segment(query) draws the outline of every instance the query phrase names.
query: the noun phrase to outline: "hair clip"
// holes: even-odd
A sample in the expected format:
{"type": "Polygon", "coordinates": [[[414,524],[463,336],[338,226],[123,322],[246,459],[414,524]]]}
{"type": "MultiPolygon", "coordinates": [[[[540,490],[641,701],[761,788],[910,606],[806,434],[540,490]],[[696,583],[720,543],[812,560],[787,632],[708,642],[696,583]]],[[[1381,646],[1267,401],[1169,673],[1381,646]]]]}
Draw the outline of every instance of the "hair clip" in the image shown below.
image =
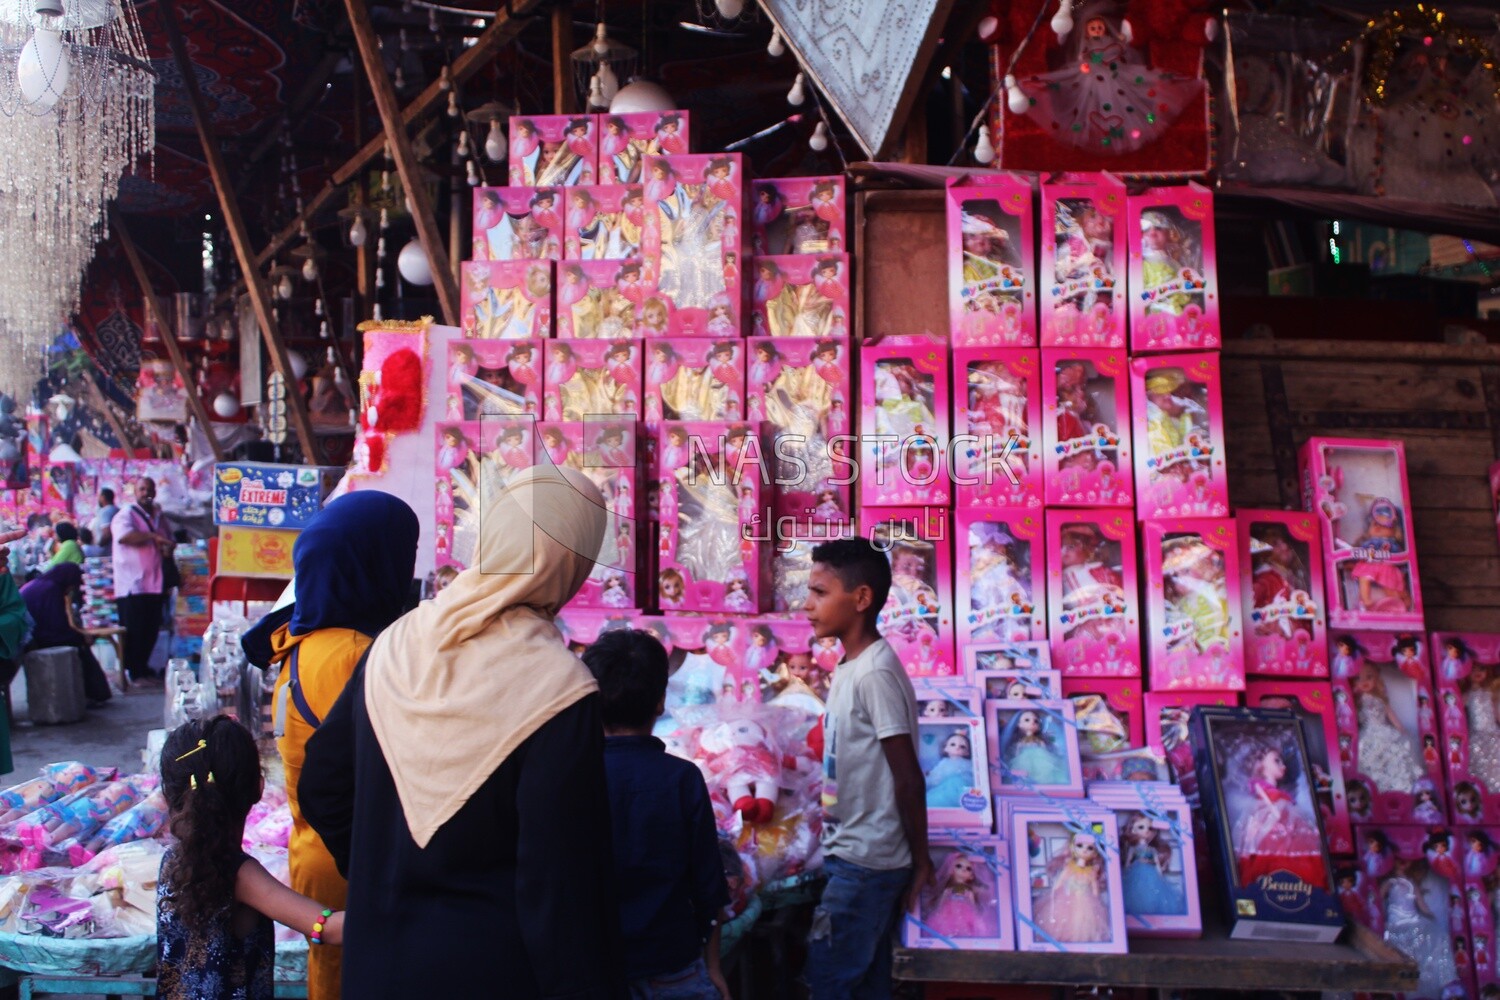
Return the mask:
{"type": "Polygon", "coordinates": [[[191,750],[175,758],[175,761],[179,762],[207,748],[207,743],[206,739],[200,739],[195,747],[191,750]]]}

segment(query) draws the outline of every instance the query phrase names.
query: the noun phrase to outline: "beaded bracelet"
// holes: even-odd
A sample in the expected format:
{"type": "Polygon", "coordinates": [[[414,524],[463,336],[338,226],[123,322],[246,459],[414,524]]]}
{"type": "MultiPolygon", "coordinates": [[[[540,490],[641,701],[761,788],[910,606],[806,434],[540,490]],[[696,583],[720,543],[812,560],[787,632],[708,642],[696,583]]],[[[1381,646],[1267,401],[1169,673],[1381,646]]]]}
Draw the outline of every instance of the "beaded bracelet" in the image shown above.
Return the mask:
{"type": "Polygon", "coordinates": [[[324,909],[321,913],[320,918],[314,922],[312,932],[310,936],[310,942],[315,945],[321,945],[322,941],[321,937],[326,923],[333,915],[333,911],[329,909],[324,909]]]}

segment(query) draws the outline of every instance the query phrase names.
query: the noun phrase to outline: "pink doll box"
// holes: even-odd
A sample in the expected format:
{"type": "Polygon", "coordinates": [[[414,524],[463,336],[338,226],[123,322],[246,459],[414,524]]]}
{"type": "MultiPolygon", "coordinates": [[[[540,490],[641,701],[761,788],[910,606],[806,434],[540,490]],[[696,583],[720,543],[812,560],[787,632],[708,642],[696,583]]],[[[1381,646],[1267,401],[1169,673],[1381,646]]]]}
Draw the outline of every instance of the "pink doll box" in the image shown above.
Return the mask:
{"type": "Polygon", "coordinates": [[[1461,835],[1465,842],[1464,865],[1466,907],[1472,941],[1472,958],[1476,995],[1489,1000],[1500,990],[1500,945],[1497,941],[1497,920],[1492,904],[1497,887],[1495,873],[1500,853],[1500,828],[1466,828],[1461,835]]]}
{"type": "Polygon", "coordinates": [[[777,516],[797,518],[809,533],[816,526],[848,522],[852,515],[850,483],[853,473],[849,412],[852,402],[850,342],[846,339],[778,338],[750,338],[746,343],[746,414],[750,420],[766,420],[774,426],[778,460],[777,516]]]}
{"type": "Polygon", "coordinates": [[[1017,951],[1124,954],[1127,950],[1126,927],[1117,825],[1112,811],[1092,806],[1064,807],[1026,804],[1012,809],[1006,829],[1009,833],[1016,889],[1017,951]]]}
{"type": "Polygon", "coordinates": [[[849,255],[841,253],[755,257],[750,263],[753,272],[751,326],[751,336],[798,337],[848,337],[850,329],[849,255]]]}
{"type": "Polygon", "coordinates": [[[816,254],[838,253],[848,248],[845,181],[842,176],[767,179],[753,181],[750,208],[750,252],[755,255],[816,254]]]}
{"type": "Polygon", "coordinates": [[[558,209],[563,240],[563,260],[619,260],[640,258],[644,244],[645,210],[644,188],[639,184],[606,184],[566,188],[558,209]]]}
{"type": "Polygon", "coordinates": [[[1141,672],[1140,611],[1137,602],[1137,564],[1135,526],[1131,513],[1121,510],[1049,510],[1046,514],[1047,609],[1053,666],[1067,676],[1108,677],[1139,677],[1141,672]]]}
{"type": "Polygon", "coordinates": [[[1339,751],[1337,713],[1345,709],[1347,702],[1335,703],[1331,685],[1325,681],[1253,680],[1247,684],[1245,702],[1247,707],[1281,708],[1289,710],[1302,719],[1308,752],[1315,779],[1315,795],[1322,817],[1330,853],[1338,855],[1352,854],[1354,849],[1339,751]]]}
{"type": "Polygon", "coordinates": [[[719,421],[744,419],[745,341],[738,339],[716,341],[697,338],[653,339],[646,340],[645,351],[646,380],[645,417],[649,424],[661,421],[719,421]]]}
{"type": "Polygon", "coordinates": [[[911,677],[952,677],[958,675],[954,651],[951,581],[950,512],[938,507],[866,509],[861,512],[860,532],[889,557],[892,567],[892,584],[885,606],[876,620],[879,628],[911,677]]]}
{"type": "Polygon", "coordinates": [[[1423,613],[1403,444],[1399,441],[1310,438],[1299,455],[1305,509],[1315,514],[1321,525],[1329,628],[1423,629],[1423,613]]]}
{"type": "Polygon", "coordinates": [[[646,156],[643,180],[646,206],[644,257],[659,270],[653,277],[662,295],[674,305],[682,336],[725,336],[729,327],[737,331],[746,304],[742,276],[746,263],[742,247],[744,230],[744,163],[741,154],[646,156]]]}
{"type": "Polygon", "coordinates": [[[1443,756],[1431,675],[1423,636],[1407,633],[1360,632],[1334,634],[1333,693],[1340,759],[1344,772],[1346,801],[1351,822],[1437,823],[1445,820],[1443,756]]]}
{"type": "Polygon", "coordinates": [[[643,317],[645,303],[651,299],[651,290],[641,281],[642,263],[638,258],[629,260],[565,261],[557,264],[556,329],[558,338],[618,340],[641,336],[645,328],[643,317]]]}
{"type": "Polygon", "coordinates": [[[933,881],[903,921],[903,944],[910,948],[999,951],[1015,951],[1009,850],[1001,839],[995,837],[951,836],[939,833],[929,838],[929,851],[934,867],[933,881]]]}
{"type": "Polygon", "coordinates": [[[543,380],[545,405],[544,412],[546,420],[577,421],[604,414],[640,416],[641,369],[641,340],[624,340],[573,339],[569,340],[550,340],[545,343],[546,367],[543,380]]]}
{"type": "Polygon", "coordinates": [[[1036,345],[1035,242],[1031,179],[995,173],[981,183],[950,182],[947,192],[947,222],[950,330],[952,346],[1028,347],[1036,345]]]}
{"type": "Polygon", "coordinates": [[[1079,174],[1059,183],[1042,183],[1041,274],[1041,346],[1050,347],[1101,348],[1123,349],[1126,345],[1127,296],[1126,190],[1124,184],[1110,174],[1079,174]]]}
{"type": "Polygon", "coordinates": [[[1134,506],[1132,479],[1128,358],[1123,351],[1090,351],[1055,349],[1042,351],[1042,415],[1045,497],[1047,506],[1134,506]]]}
{"type": "Polygon", "coordinates": [[[638,425],[627,421],[591,420],[585,423],[541,423],[536,426],[542,446],[553,463],[579,469],[599,487],[608,513],[606,528],[594,569],[573,601],[574,605],[626,609],[636,607],[645,597],[639,591],[640,550],[637,511],[642,483],[636,460],[638,425]]]}
{"type": "Polygon", "coordinates": [[[681,155],[690,152],[690,112],[683,110],[600,115],[599,178],[602,183],[635,183],[641,180],[644,157],[651,155],[681,155]]]}
{"type": "Polygon", "coordinates": [[[1451,797],[1450,813],[1453,823],[1463,825],[1500,823],[1500,727],[1497,723],[1497,692],[1500,688],[1500,635],[1438,632],[1431,635],[1432,656],[1438,664],[1434,670],[1436,709],[1439,715],[1442,754],[1447,772],[1451,797]]]}
{"type": "Polygon", "coordinates": [[[454,340],[448,342],[447,419],[451,421],[480,420],[482,416],[540,414],[543,341],[539,339],[518,340],[454,340]]]}
{"type": "Polygon", "coordinates": [[[1046,583],[1042,512],[1026,510],[980,510],[960,508],[956,515],[957,593],[957,635],[960,649],[975,641],[1021,641],[1046,638],[1045,608],[1046,583]]]}
{"type": "Polygon", "coordinates": [[[1146,589],[1151,690],[1244,690],[1240,584],[1236,524],[1231,518],[1146,521],[1142,526],[1145,577],[1153,584],[1146,589]]]}
{"type": "Polygon", "coordinates": [[[958,348],[953,351],[953,397],[955,409],[954,472],[956,503],[961,507],[994,507],[1039,508],[1043,505],[1042,421],[1040,359],[1035,350],[995,348],[958,348]]]}
{"type": "Polygon", "coordinates": [[[1097,780],[1100,776],[1090,764],[1091,759],[1110,755],[1131,747],[1145,746],[1145,731],[1141,685],[1138,679],[1072,678],[1062,680],[1062,695],[1073,704],[1085,780],[1097,780]]]}
{"type": "MultiPolygon", "coordinates": [[[[1360,849],[1357,871],[1345,869],[1340,894],[1346,913],[1416,961],[1423,986],[1404,997],[1442,998],[1474,996],[1474,981],[1480,978],[1477,937],[1483,933],[1486,953],[1493,949],[1492,935],[1493,922],[1486,888],[1481,884],[1477,899],[1469,897],[1473,886],[1465,871],[1474,856],[1465,854],[1466,832],[1439,826],[1399,825],[1358,825],[1354,833],[1360,849]]],[[[1493,977],[1492,955],[1485,955],[1489,974],[1493,977]]]]}
{"type": "Polygon", "coordinates": [[[1004,796],[1055,798],[1082,798],[1084,787],[1079,753],[1078,734],[1073,704],[1065,699],[1020,699],[987,700],[984,705],[992,783],[997,794],[1004,796]]]}
{"type": "Polygon", "coordinates": [[[658,431],[657,466],[660,514],[657,549],[657,597],[661,609],[749,614],[770,608],[770,559],[775,547],[755,542],[768,514],[771,480],[762,474],[769,449],[764,430],[758,425],[721,422],[665,422],[658,431]]]}
{"type": "Polygon", "coordinates": [[[1497,531],[1500,531],[1500,462],[1496,462],[1489,467],[1489,482],[1492,500],[1492,505],[1495,513],[1497,525],[1497,531]]]}
{"type": "Polygon", "coordinates": [[[555,187],[481,187],[475,189],[473,201],[473,261],[529,260],[557,260],[563,257],[564,191],[555,187]]]}
{"type": "Polygon", "coordinates": [[[594,185],[598,167],[597,115],[580,114],[512,116],[509,123],[509,182],[512,187],[594,185]]]}
{"type": "Polygon", "coordinates": [[[500,489],[537,461],[536,423],[530,415],[514,416],[489,416],[471,421],[437,423],[435,427],[435,542],[436,564],[464,568],[473,562],[479,537],[481,513],[492,491],[500,489]]]}
{"type": "Polygon", "coordinates": [[[946,506],[953,501],[946,460],[949,447],[948,346],[926,335],[889,337],[861,349],[861,439],[860,500],[863,505],[884,506],[918,503],[946,506]]]}
{"type": "Polygon", "coordinates": [[[1185,796],[1196,806],[1198,799],[1197,779],[1189,723],[1191,709],[1196,706],[1239,706],[1240,694],[1231,692],[1161,692],[1149,691],[1143,696],[1147,747],[1167,761],[1171,774],[1178,782],[1185,796]]]}
{"type": "MultiPolygon", "coordinates": [[[[747,668],[758,672],[762,680],[766,700],[786,704],[789,698],[810,693],[818,699],[825,699],[832,674],[842,657],[842,648],[837,639],[818,640],[806,618],[770,615],[754,619],[748,625],[749,632],[744,662],[747,668]]],[[[795,707],[806,702],[791,702],[795,707]]]]}
{"type": "Polygon", "coordinates": [[[1128,199],[1131,352],[1187,350],[1218,350],[1221,345],[1212,191],[1192,182],[1186,186],[1152,189],[1128,199]]]}
{"type": "Polygon", "coordinates": [[[1134,938],[1192,938],[1201,936],[1202,926],[1195,847],[1194,822],[1190,806],[1175,786],[1147,781],[1108,781],[1089,784],[1090,800],[1114,813],[1119,834],[1127,933],[1134,938]]]}
{"type": "Polygon", "coordinates": [[[834,538],[860,537],[853,523],[829,524],[812,524],[798,523],[789,525],[778,518],[775,524],[775,554],[773,560],[773,606],[776,613],[801,614],[807,600],[809,576],[812,568],[812,551],[817,545],[834,538]]]}
{"type": "Polygon", "coordinates": [[[1225,464],[1224,427],[1218,353],[1136,357],[1131,363],[1137,509],[1140,519],[1171,517],[1225,517],[1229,515],[1227,472],[1225,464]]]}
{"type": "Polygon", "coordinates": [[[977,829],[988,833],[993,827],[993,819],[985,725],[977,694],[965,698],[950,690],[936,696],[928,688],[926,701],[919,692],[919,715],[915,742],[919,765],[925,777],[928,824],[935,829],[977,829]]]}
{"type": "Polygon", "coordinates": [[[602,634],[609,631],[639,627],[636,620],[641,616],[641,612],[631,609],[582,608],[570,605],[560,609],[553,621],[573,653],[581,654],[602,634]]]}
{"type": "Polygon", "coordinates": [[[552,335],[553,297],[553,263],[549,261],[514,260],[510,261],[470,261],[462,264],[461,306],[464,335],[474,339],[512,339],[545,338],[552,335]]]}
{"type": "Polygon", "coordinates": [[[1050,648],[1044,639],[1024,642],[999,643],[973,642],[963,646],[965,677],[968,684],[978,688],[984,698],[996,700],[1019,697],[1056,699],[1061,697],[1061,674],[1050,667],[1050,648]]]}
{"type": "Polygon", "coordinates": [[[1328,675],[1328,648],[1323,587],[1321,544],[1315,515],[1304,512],[1241,509],[1236,516],[1239,531],[1242,603],[1245,627],[1245,662],[1247,674],[1320,679],[1328,675]]]}

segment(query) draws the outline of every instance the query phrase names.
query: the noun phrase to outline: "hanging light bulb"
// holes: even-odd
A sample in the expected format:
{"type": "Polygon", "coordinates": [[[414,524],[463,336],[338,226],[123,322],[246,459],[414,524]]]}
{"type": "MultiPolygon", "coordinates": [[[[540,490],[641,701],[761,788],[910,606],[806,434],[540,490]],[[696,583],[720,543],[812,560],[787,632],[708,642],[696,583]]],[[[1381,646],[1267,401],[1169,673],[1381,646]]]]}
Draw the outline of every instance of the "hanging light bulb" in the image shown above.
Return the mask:
{"type": "Polygon", "coordinates": [[[467,172],[467,183],[472,187],[477,187],[481,185],[483,180],[482,176],[479,172],[476,164],[472,159],[466,162],[467,172]]]}
{"type": "Polygon", "coordinates": [[[508,150],[508,142],[501,119],[493,118],[490,122],[490,127],[485,143],[485,154],[493,162],[501,162],[505,160],[508,150]]]}
{"type": "Polygon", "coordinates": [[[383,231],[387,230],[389,227],[389,221],[388,208],[382,207],[381,211],[379,228],[383,231]]]}
{"type": "Polygon", "coordinates": [[[601,62],[597,75],[603,100],[600,106],[607,109],[620,89],[618,76],[609,62],[601,62]]]}
{"type": "Polygon", "coordinates": [[[819,120],[808,142],[809,148],[816,152],[822,152],[828,148],[829,138],[826,122],[819,120]]]}
{"type": "Polygon", "coordinates": [[[1128,18],[1123,18],[1120,23],[1120,33],[1121,39],[1126,45],[1133,44],[1134,38],[1133,26],[1128,18]]]}
{"type": "Polygon", "coordinates": [[[330,339],[330,332],[328,323],[326,319],[323,319],[320,324],[320,338],[326,340],[330,339]]]}
{"type": "Polygon", "coordinates": [[[45,110],[55,107],[68,86],[70,69],[66,48],[59,33],[38,28],[22,49],[17,65],[17,80],[23,99],[29,104],[45,110]]]}
{"type": "Polygon", "coordinates": [[[430,263],[426,253],[419,240],[414,238],[403,247],[398,256],[397,264],[399,272],[410,283],[423,286],[432,285],[434,281],[430,263]]]}
{"type": "Polygon", "coordinates": [[[607,58],[610,50],[610,44],[608,39],[606,26],[602,21],[597,24],[595,39],[593,46],[594,53],[601,59],[607,58]]]}
{"type": "Polygon", "coordinates": [[[447,116],[451,118],[456,118],[460,113],[460,108],[458,102],[456,91],[450,90],[447,105],[447,116]]]}
{"type": "Polygon", "coordinates": [[[996,151],[993,145],[988,125],[981,125],[978,134],[974,155],[976,161],[982,165],[988,165],[996,159],[996,151]]]}
{"type": "MultiPolygon", "coordinates": [[[[607,107],[607,103],[604,98],[601,84],[600,73],[596,72],[590,79],[590,86],[587,100],[589,108],[596,108],[607,107]]],[[[602,63],[602,67],[608,63],[602,63]]]]}
{"type": "Polygon", "coordinates": [[[316,316],[322,317],[324,313],[323,300],[319,297],[315,299],[314,308],[315,317],[316,316]]]}
{"type": "Polygon", "coordinates": [[[372,318],[377,322],[383,321],[382,309],[380,303],[376,302],[373,306],[372,313],[372,318]]]}
{"type": "Polygon", "coordinates": [[[409,50],[409,40],[407,31],[403,26],[398,33],[400,51],[404,52],[409,50]]]}
{"type": "Polygon", "coordinates": [[[795,106],[800,106],[805,102],[804,74],[799,72],[796,77],[793,85],[787,95],[787,100],[790,105],[795,106]]]}
{"type": "Polygon", "coordinates": [[[1050,22],[1050,26],[1060,41],[1064,40],[1074,27],[1074,21],[1072,15],[1072,0],[1059,0],[1059,9],[1050,22]]]}
{"type": "Polygon", "coordinates": [[[290,274],[283,273],[277,288],[277,293],[282,300],[289,300],[293,297],[295,289],[292,284],[290,274]]]}
{"type": "Polygon", "coordinates": [[[1007,75],[1004,80],[1006,91],[1008,108],[1014,114],[1024,114],[1029,108],[1029,98],[1019,86],[1016,77],[1012,75],[1007,75]]]}
{"type": "Polygon", "coordinates": [[[317,263],[313,256],[309,256],[304,262],[302,266],[301,273],[304,280],[310,283],[316,282],[318,278],[319,274],[317,263]]]}
{"type": "Polygon", "coordinates": [[[362,212],[356,216],[349,233],[349,242],[353,247],[358,248],[365,246],[368,238],[368,230],[362,212]]]}
{"type": "Polygon", "coordinates": [[[452,84],[449,66],[445,65],[440,70],[439,86],[441,91],[450,91],[452,88],[452,84]]]}
{"type": "Polygon", "coordinates": [[[395,90],[400,91],[404,89],[406,85],[403,71],[401,67],[397,66],[392,79],[392,83],[395,90]]]}
{"type": "Polygon", "coordinates": [[[738,18],[744,10],[744,0],[715,0],[716,7],[720,15],[727,20],[733,20],[738,18]]]}
{"type": "Polygon", "coordinates": [[[773,58],[779,58],[786,53],[786,46],[779,29],[773,28],[773,32],[767,47],[767,54],[773,58]]]}
{"type": "Polygon", "coordinates": [[[471,153],[471,149],[469,133],[466,128],[460,131],[457,147],[457,154],[462,158],[466,159],[470,157],[471,153]]]}
{"type": "MultiPolygon", "coordinates": [[[[375,284],[378,289],[383,289],[386,283],[385,278],[385,273],[383,268],[377,268],[375,275],[375,284]]],[[[377,313],[377,320],[379,317],[377,313]]]]}

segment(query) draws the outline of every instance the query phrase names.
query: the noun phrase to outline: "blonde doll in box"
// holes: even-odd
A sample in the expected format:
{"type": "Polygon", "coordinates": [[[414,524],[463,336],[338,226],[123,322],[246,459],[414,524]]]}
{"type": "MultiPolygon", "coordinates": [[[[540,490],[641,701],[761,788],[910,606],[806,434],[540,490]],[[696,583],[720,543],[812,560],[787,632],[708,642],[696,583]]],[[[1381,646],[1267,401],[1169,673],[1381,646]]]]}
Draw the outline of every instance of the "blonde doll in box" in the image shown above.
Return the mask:
{"type": "Polygon", "coordinates": [[[1048,878],[1046,886],[1032,889],[1033,920],[1039,930],[1060,943],[1093,943],[1109,941],[1113,938],[1108,899],[1107,869],[1099,844],[1092,834],[1079,832],[1072,835],[1066,852],[1060,854],[1047,866],[1048,878]]]}

